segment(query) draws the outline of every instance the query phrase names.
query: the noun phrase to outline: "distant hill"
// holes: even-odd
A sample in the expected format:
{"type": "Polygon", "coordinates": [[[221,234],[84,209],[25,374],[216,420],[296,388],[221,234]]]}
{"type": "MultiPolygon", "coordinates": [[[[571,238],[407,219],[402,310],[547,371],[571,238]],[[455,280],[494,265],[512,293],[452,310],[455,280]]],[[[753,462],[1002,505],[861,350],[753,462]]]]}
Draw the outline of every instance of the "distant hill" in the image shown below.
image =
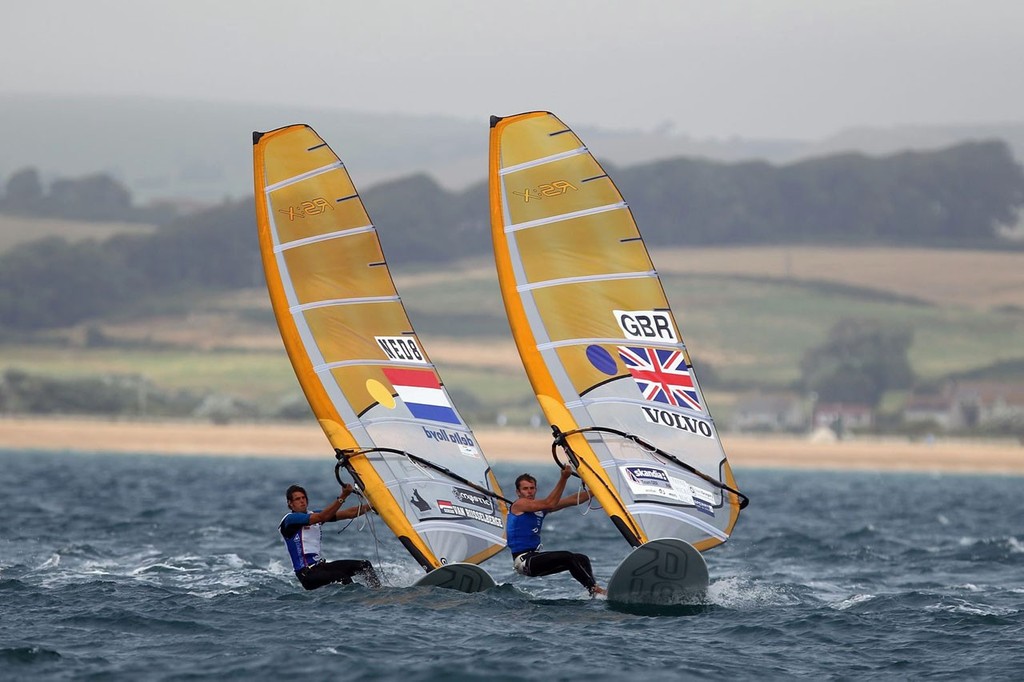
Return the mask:
{"type": "Polygon", "coordinates": [[[51,237],[60,237],[70,242],[78,242],[86,240],[105,240],[116,234],[151,234],[156,231],[156,226],[134,223],[102,222],[89,222],[51,218],[35,218],[0,214],[0,255],[21,244],[51,237]]]}
{"type": "MultiPolygon", "coordinates": [[[[346,161],[361,187],[422,172],[449,189],[461,189],[485,179],[488,122],[439,116],[416,116],[396,112],[368,113],[294,106],[263,106],[180,100],[104,97],[52,97],[4,94],[0,96],[0,123],[7,132],[0,148],[0,183],[15,171],[32,165],[47,179],[106,172],[127,185],[139,203],[168,198],[217,203],[227,198],[240,199],[251,193],[251,132],[299,122],[311,124],[346,161]]],[[[967,140],[1003,139],[1019,161],[1024,159],[1024,122],[1003,125],[907,127],[851,130],[819,141],[767,140],[736,138],[699,140],[654,125],[650,130],[611,130],[577,127],[577,131],[601,159],[619,167],[681,157],[700,157],[718,161],[761,160],[781,164],[842,151],[884,154],[904,149],[936,149],[967,140]]]]}
{"type": "MultiPolygon", "coordinates": [[[[897,244],[905,246],[968,246],[995,249],[1020,249],[999,236],[1000,227],[1013,223],[1024,204],[1024,171],[1003,141],[965,143],[934,152],[905,152],[880,158],[848,153],[776,167],[764,162],[726,163],[682,158],[612,170],[650,246],[822,244],[897,244]]],[[[250,196],[180,218],[149,235],[118,234],[103,242],[87,241],[71,244],[56,237],[17,245],[0,257],[0,329],[26,331],[59,327],[115,312],[126,314],[131,307],[145,308],[145,295],[157,300],[199,290],[218,291],[257,286],[261,278],[250,196]]],[[[460,191],[448,191],[422,173],[375,185],[361,193],[391,264],[401,267],[429,264],[433,267],[491,253],[487,187],[482,181],[460,191]]]]}
{"type": "Polygon", "coordinates": [[[999,139],[1008,144],[1018,162],[1024,162],[1024,122],[1008,122],[1004,124],[930,126],[898,126],[887,128],[854,128],[843,131],[817,142],[802,147],[801,155],[817,157],[854,150],[871,155],[883,155],[902,150],[928,150],[946,147],[959,142],[999,139]]]}

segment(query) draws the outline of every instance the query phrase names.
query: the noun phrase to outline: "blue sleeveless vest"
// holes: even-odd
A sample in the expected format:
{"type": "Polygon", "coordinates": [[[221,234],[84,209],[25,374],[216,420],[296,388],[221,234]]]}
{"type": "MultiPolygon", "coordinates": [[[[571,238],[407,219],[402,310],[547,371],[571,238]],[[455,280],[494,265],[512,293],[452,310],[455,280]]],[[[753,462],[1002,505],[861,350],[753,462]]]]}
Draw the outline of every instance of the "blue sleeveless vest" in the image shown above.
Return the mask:
{"type": "Polygon", "coordinates": [[[527,512],[519,515],[508,513],[506,526],[507,534],[507,545],[513,555],[523,552],[538,549],[541,543],[541,528],[546,512],[527,512]]]}

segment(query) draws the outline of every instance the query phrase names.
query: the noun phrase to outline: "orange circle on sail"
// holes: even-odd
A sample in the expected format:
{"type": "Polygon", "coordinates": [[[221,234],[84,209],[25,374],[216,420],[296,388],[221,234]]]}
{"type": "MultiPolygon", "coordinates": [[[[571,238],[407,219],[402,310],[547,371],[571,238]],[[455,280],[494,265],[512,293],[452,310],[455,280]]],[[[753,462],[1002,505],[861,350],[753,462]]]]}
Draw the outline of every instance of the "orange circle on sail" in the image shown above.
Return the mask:
{"type": "Polygon", "coordinates": [[[389,389],[380,382],[374,379],[370,379],[366,381],[366,388],[371,397],[384,407],[390,409],[394,409],[397,404],[389,389]]]}

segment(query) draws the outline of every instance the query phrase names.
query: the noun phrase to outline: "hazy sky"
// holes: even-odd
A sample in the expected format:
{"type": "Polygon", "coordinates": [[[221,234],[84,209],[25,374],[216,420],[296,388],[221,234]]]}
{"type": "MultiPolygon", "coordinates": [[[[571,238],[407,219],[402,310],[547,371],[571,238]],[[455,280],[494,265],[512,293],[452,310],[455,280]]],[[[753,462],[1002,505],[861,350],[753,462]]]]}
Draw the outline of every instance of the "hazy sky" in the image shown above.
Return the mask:
{"type": "Polygon", "coordinates": [[[367,111],[446,114],[471,120],[535,109],[550,109],[570,124],[647,130],[671,123],[675,132],[696,137],[718,136],[817,138],[848,127],[905,124],[988,123],[1024,120],[1024,89],[1020,85],[1024,54],[1024,3],[1017,0],[675,0],[518,0],[512,3],[483,0],[173,0],[0,0],[4,36],[0,43],[0,93],[129,94],[340,108],[367,111]]]}

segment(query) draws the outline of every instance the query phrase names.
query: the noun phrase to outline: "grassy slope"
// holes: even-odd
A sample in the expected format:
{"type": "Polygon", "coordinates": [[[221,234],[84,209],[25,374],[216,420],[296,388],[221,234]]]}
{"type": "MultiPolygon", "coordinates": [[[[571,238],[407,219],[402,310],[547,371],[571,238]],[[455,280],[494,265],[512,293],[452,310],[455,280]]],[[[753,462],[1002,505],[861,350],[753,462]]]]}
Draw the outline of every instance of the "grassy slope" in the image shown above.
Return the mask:
{"type": "Polygon", "coordinates": [[[116,234],[149,234],[156,230],[155,226],[131,223],[103,222],[89,222],[54,219],[33,218],[0,214],[0,255],[19,244],[48,237],[58,236],[72,242],[90,239],[102,241],[116,234]]]}
{"type": "MultiPolygon", "coordinates": [[[[1009,359],[1024,359],[1024,285],[1024,254],[995,254],[996,261],[976,252],[868,249],[828,250],[788,248],[783,270],[756,267],[778,259],[779,249],[714,249],[654,254],[699,376],[702,363],[711,364],[718,375],[732,383],[782,387],[798,378],[798,361],[806,349],[822,342],[832,324],[844,317],[871,317],[911,326],[915,335],[910,358],[917,373],[928,379],[1009,359]],[[963,291],[992,291],[993,296],[964,299],[963,291]],[[942,288],[923,285],[922,281],[942,281],[942,288]],[[825,255],[839,253],[840,260],[824,261],[825,255]]],[[[32,372],[59,375],[111,373],[143,374],[162,386],[231,393],[269,406],[299,390],[272,322],[264,291],[248,291],[213,297],[201,303],[204,310],[185,317],[101,325],[108,336],[134,339],[138,345],[111,350],[28,345],[3,347],[0,369],[14,366],[32,372]]],[[[492,265],[478,260],[459,267],[396,273],[396,281],[419,335],[449,387],[459,394],[472,394],[471,409],[527,416],[535,409],[510,336],[492,265]]],[[[708,397],[713,407],[730,399],[713,390],[708,397]]]]}

